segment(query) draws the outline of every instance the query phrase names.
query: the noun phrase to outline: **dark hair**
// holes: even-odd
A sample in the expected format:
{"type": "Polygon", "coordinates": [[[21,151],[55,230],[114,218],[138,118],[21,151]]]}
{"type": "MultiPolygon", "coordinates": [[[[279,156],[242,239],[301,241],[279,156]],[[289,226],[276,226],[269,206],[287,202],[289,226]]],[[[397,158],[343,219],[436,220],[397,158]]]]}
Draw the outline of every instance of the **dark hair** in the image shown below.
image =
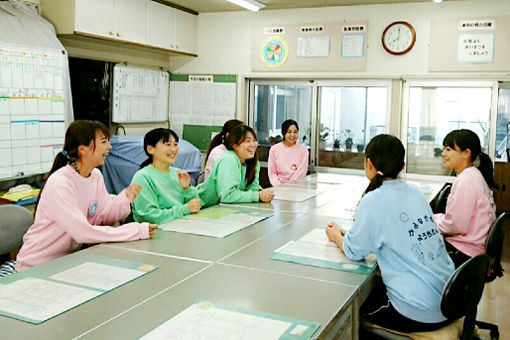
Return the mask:
{"type": "Polygon", "coordinates": [[[234,127],[245,124],[241,121],[236,119],[231,119],[224,123],[221,132],[216,135],[211,141],[206,152],[206,156],[204,161],[204,165],[207,161],[210,153],[216,146],[223,144],[225,144],[226,136],[231,132],[234,127]]]}
{"type": "Polygon", "coordinates": [[[102,133],[105,137],[110,138],[110,134],[108,128],[102,123],[98,121],[86,120],[76,120],[70,124],[65,133],[65,140],[63,150],[56,155],[52,167],[43,182],[34,210],[34,218],[35,216],[42,192],[48,179],[54,172],[68,164],[74,163],[79,157],[78,147],[81,145],[89,146],[91,142],[95,150],[95,139],[98,132],[102,133]]]}
{"type": "Polygon", "coordinates": [[[179,140],[177,134],[173,130],[165,128],[156,128],[146,133],[144,137],[144,152],[148,157],[140,166],[141,169],[148,165],[152,164],[153,158],[151,154],[147,151],[147,147],[150,146],[155,147],[157,143],[161,141],[161,142],[166,143],[170,140],[170,136],[174,136],[173,137],[178,144],[179,140]]]}
{"type": "MultiPolygon", "coordinates": [[[[233,145],[240,145],[246,138],[247,133],[251,132],[257,141],[257,136],[254,130],[250,127],[246,125],[240,125],[232,129],[225,141],[225,145],[228,150],[234,150],[233,145]]],[[[258,160],[257,151],[255,151],[254,157],[245,161],[247,168],[246,174],[245,178],[247,187],[255,180],[256,170],[258,160]]]]}
{"type": "Polygon", "coordinates": [[[443,146],[455,149],[455,145],[462,151],[469,149],[471,152],[471,156],[470,163],[475,163],[472,165],[476,166],[481,173],[490,189],[492,190],[498,188],[494,181],[494,170],[492,162],[489,156],[481,150],[481,144],[478,135],[472,131],[467,129],[461,129],[457,130],[454,130],[446,135],[443,141],[443,146]],[[479,164],[475,161],[479,158],[479,164]]]}
{"type": "Polygon", "coordinates": [[[386,134],[381,134],[374,137],[368,144],[365,151],[365,159],[369,159],[372,163],[377,171],[377,173],[371,180],[364,193],[365,194],[378,188],[382,185],[384,178],[396,179],[401,171],[405,163],[405,149],[401,141],[397,137],[386,134]]]}
{"type": "Polygon", "coordinates": [[[285,139],[285,136],[290,126],[295,125],[297,130],[299,131],[299,127],[298,123],[294,120],[290,119],[283,121],[281,128],[281,131],[283,139],[285,139]]]}

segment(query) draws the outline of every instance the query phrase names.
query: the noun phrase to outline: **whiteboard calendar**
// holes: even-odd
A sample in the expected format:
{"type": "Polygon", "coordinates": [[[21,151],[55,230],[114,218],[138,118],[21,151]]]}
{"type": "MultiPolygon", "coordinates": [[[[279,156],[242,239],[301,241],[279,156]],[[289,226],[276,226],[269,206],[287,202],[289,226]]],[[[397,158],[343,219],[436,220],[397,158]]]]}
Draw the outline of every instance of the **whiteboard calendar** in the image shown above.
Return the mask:
{"type": "Polygon", "coordinates": [[[161,122],[169,120],[168,107],[169,85],[169,73],[165,71],[122,65],[118,64],[114,66],[113,85],[113,100],[112,121],[118,123],[130,123],[161,122]]]}
{"type": "Polygon", "coordinates": [[[14,44],[0,43],[0,178],[7,178],[19,175],[25,175],[43,173],[49,171],[55,156],[63,147],[65,131],[65,106],[64,72],[66,72],[67,54],[63,49],[37,48],[14,44]]]}

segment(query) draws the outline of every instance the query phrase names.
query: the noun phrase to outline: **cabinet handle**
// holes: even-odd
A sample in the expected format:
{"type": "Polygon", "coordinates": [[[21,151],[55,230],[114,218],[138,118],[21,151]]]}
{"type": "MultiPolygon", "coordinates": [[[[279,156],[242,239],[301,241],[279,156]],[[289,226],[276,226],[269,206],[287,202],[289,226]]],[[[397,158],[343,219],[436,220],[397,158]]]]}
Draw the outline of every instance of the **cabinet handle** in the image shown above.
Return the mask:
{"type": "Polygon", "coordinates": [[[176,44],[175,48],[178,49],[179,48],[177,44],[176,44]]]}
{"type": "Polygon", "coordinates": [[[172,44],[169,45],[171,46],[169,47],[174,48],[174,45],[172,44]]]}
{"type": "Polygon", "coordinates": [[[117,37],[120,37],[120,33],[117,32],[116,36],[117,34],[117,37]]]}
{"type": "Polygon", "coordinates": [[[109,35],[114,35],[112,31],[111,32],[110,30],[109,35]]]}

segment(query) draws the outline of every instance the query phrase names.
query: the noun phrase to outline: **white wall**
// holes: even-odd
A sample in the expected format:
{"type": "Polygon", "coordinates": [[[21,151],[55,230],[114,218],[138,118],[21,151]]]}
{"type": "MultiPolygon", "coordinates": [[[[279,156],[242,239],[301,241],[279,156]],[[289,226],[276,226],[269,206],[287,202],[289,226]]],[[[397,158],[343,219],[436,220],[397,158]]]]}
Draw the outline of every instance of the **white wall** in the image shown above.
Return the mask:
{"type": "MultiPolygon", "coordinates": [[[[212,13],[200,13],[197,34],[198,58],[173,71],[177,73],[204,73],[237,74],[243,76],[280,76],[349,77],[383,77],[387,78],[439,76],[428,72],[428,49],[431,18],[474,17],[510,15],[510,0],[480,0],[458,1],[445,0],[441,5],[432,2],[422,3],[353,6],[284,10],[261,11],[257,13],[247,11],[212,13]],[[333,72],[251,73],[251,30],[253,25],[270,25],[349,21],[368,20],[367,59],[367,72],[343,72],[337,73],[333,72]],[[417,38],[415,46],[406,56],[393,56],[384,51],[381,44],[381,36],[384,29],[390,22],[404,20],[410,22],[416,30],[417,38]]],[[[510,77],[510,69],[507,74],[500,74],[499,77],[510,77]]]]}

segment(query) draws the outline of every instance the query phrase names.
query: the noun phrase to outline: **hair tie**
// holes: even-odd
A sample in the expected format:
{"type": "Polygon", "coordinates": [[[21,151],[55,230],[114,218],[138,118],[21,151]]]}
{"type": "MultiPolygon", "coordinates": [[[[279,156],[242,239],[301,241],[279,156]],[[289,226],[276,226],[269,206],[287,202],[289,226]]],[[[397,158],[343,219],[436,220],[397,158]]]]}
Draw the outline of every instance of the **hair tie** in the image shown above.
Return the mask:
{"type": "Polygon", "coordinates": [[[384,176],[383,172],[379,171],[377,171],[377,174],[381,176],[382,178],[384,176]]]}
{"type": "Polygon", "coordinates": [[[61,152],[65,157],[69,158],[67,151],[63,150],[61,152]]]}
{"type": "Polygon", "coordinates": [[[479,153],[473,161],[472,164],[473,166],[478,168],[480,165],[480,155],[479,153]]]}

